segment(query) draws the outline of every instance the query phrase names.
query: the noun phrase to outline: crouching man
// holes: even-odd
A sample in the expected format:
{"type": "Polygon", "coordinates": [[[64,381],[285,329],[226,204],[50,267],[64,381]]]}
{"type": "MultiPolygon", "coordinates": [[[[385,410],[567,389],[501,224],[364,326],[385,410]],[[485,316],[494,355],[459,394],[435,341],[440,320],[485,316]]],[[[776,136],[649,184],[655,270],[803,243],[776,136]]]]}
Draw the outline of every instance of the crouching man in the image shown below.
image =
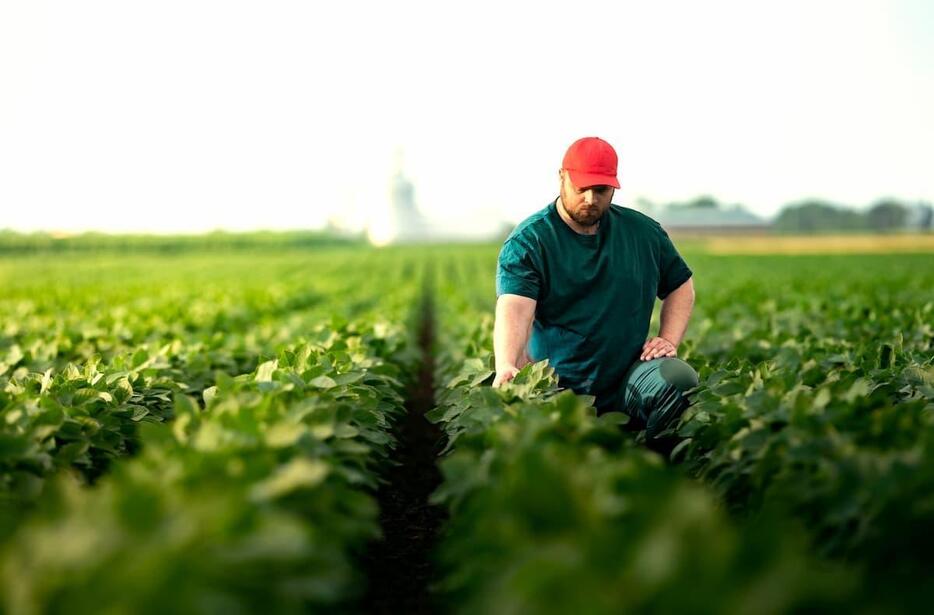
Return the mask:
{"type": "Polygon", "coordinates": [[[655,220],[634,210],[611,204],[617,187],[617,153],[608,143],[594,136],[575,141],[565,154],[559,174],[559,197],[518,225],[504,243],[499,256],[496,279],[497,300],[494,333],[496,368],[494,387],[511,380],[526,363],[547,358],[558,374],[560,384],[580,394],[595,395],[597,412],[621,411],[631,416],[633,426],[645,429],[650,443],[680,416],[689,402],[684,392],[698,384],[697,372],[675,356],[688,324],[694,301],[692,272],[672,244],[668,235],[655,220]],[[656,296],[663,301],[659,335],[646,341],[656,296]]]}

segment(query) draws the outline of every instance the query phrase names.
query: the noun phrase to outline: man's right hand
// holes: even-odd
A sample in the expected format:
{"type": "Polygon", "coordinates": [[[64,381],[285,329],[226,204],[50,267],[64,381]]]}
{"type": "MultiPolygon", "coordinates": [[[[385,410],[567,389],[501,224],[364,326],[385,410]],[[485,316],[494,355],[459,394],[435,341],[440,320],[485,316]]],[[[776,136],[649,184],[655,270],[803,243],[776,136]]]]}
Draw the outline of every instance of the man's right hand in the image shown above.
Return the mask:
{"type": "Polygon", "coordinates": [[[512,381],[518,372],[520,371],[518,367],[514,366],[506,366],[502,368],[497,368],[496,376],[492,384],[493,387],[498,388],[502,383],[512,381]]]}

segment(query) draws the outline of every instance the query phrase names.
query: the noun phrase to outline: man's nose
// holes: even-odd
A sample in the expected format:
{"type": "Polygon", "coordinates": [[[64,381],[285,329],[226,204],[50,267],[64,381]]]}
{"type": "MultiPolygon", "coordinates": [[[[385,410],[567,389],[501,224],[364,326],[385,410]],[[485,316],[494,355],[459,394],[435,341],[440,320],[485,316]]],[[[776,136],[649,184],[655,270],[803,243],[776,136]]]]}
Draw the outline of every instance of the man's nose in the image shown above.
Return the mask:
{"type": "Polygon", "coordinates": [[[588,189],[583,193],[585,203],[592,206],[594,199],[594,192],[592,189],[588,189]]]}

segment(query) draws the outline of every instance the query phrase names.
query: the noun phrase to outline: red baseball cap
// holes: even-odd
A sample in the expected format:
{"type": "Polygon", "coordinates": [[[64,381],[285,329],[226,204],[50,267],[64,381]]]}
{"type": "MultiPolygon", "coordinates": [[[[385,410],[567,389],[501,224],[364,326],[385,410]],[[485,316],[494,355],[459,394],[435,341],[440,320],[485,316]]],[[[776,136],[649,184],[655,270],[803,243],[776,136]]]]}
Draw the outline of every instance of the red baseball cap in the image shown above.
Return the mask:
{"type": "Polygon", "coordinates": [[[607,185],[620,189],[617,173],[618,157],[613,147],[605,141],[597,137],[584,137],[574,142],[568,149],[563,160],[562,167],[569,172],[572,183],[579,188],[601,185],[607,185]]]}

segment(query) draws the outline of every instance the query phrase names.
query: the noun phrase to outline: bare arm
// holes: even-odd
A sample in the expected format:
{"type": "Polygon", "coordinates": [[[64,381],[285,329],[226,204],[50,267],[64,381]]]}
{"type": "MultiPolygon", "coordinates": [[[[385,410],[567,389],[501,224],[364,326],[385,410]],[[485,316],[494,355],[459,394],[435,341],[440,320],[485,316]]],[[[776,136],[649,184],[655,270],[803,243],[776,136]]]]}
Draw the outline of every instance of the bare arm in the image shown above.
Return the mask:
{"type": "Polygon", "coordinates": [[[671,293],[663,301],[660,316],[660,327],[659,336],[667,340],[676,347],[680,344],[686,331],[695,300],[695,294],[692,277],[671,293]]]}
{"type": "Polygon", "coordinates": [[[535,313],[536,300],[518,295],[504,294],[497,299],[494,332],[494,346],[496,369],[496,375],[493,386],[498,386],[503,382],[512,380],[518,370],[530,361],[526,349],[535,313]]]}
{"type": "Polygon", "coordinates": [[[660,318],[660,328],[658,336],[652,338],[645,342],[641,353],[640,360],[649,360],[660,357],[677,357],[677,348],[683,339],[694,303],[695,297],[693,282],[693,278],[689,278],[686,282],[672,292],[663,300],[660,318]]]}

